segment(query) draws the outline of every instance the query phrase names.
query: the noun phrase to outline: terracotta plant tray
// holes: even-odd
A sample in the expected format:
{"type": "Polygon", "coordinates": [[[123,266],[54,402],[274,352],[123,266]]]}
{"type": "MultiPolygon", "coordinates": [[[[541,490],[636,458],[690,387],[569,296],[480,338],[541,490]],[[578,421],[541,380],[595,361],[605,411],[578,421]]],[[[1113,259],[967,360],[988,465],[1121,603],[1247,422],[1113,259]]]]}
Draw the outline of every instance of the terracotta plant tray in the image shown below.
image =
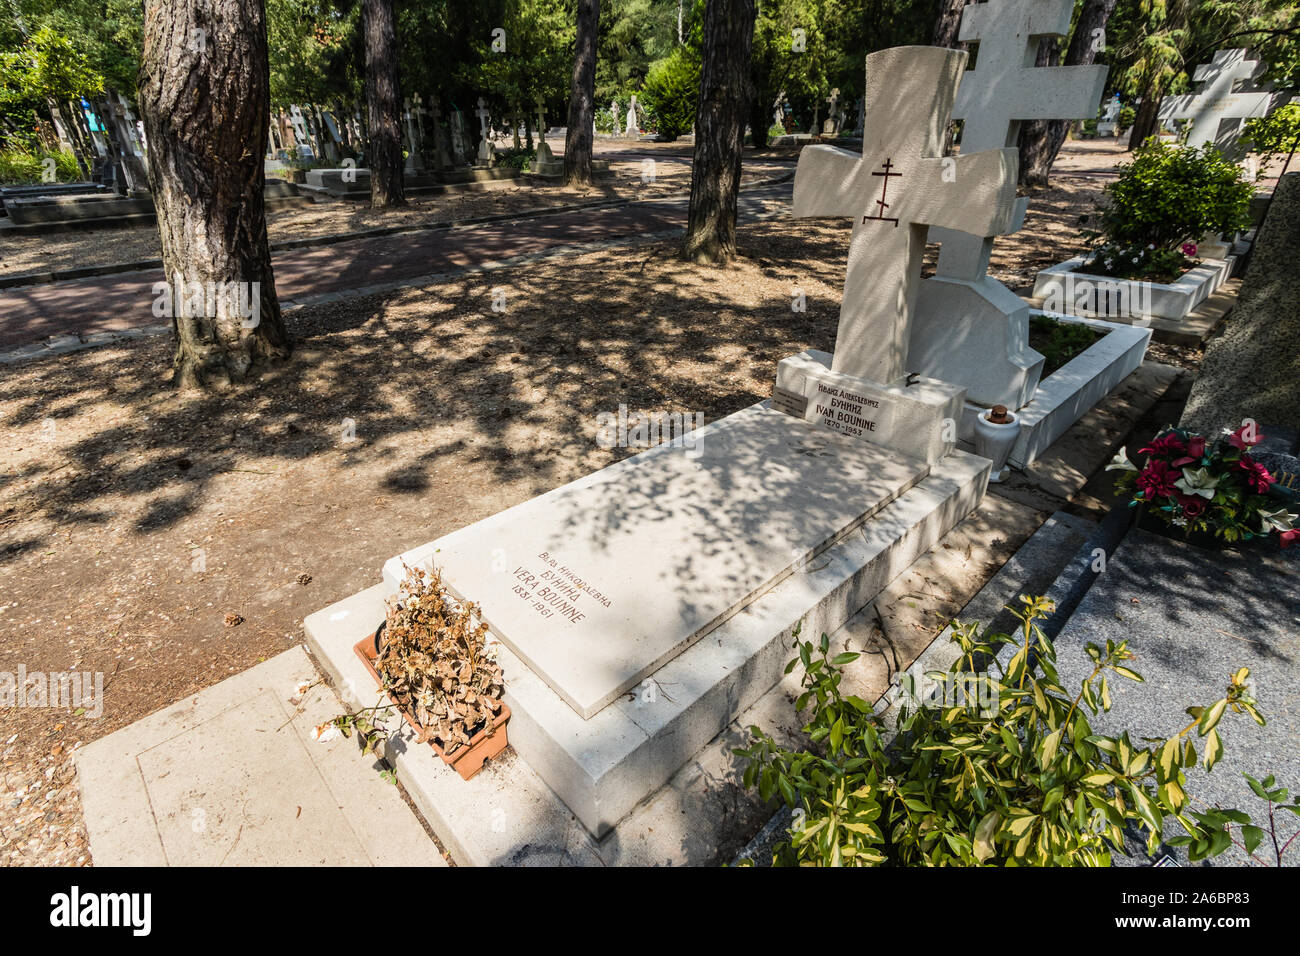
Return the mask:
{"type": "MultiPolygon", "coordinates": [[[[508,745],[506,724],[510,716],[510,709],[504,702],[491,727],[492,733],[486,728],[473,736],[468,746],[460,747],[451,757],[428,735],[428,731],[416,721],[409,711],[397,704],[390,693],[389,698],[421,740],[426,740],[438,755],[467,781],[480,771],[486,761],[499,755],[508,745]]],[[[383,687],[383,682],[375,666],[378,653],[379,636],[383,626],[354,646],[355,651],[379,686],[383,687]]]]}

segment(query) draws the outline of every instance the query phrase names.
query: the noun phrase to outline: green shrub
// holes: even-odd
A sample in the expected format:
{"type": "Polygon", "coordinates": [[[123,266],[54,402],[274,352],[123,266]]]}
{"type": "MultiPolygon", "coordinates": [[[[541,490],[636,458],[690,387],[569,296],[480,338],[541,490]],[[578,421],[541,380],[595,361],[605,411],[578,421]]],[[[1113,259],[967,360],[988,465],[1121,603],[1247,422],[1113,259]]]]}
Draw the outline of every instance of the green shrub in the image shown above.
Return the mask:
{"type": "Polygon", "coordinates": [[[653,65],[646,79],[643,94],[650,110],[654,111],[657,121],[657,130],[661,139],[670,141],[690,130],[695,119],[700,85],[700,65],[684,47],[678,47],[672,54],[653,65]]]}
{"type": "Polygon", "coordinates": [[[1198,737],[1206,770],[1212,768],[1223,753],[1217,725],[1226,712],[1245,713],[1263,725],[1246,685],[1247,669],[1232,674],[1223,698],[1205,707],[1189,707],[1190,723],[1167,740],[1135,744],[1126,731],[1113,737],[1093,732],[1088,715],[1111,709],[1110,679],[1142,680],[1128,665],[1133,658],[1126,641],[1086,647],[1094,668],[1073,696],[1058,682],[1055,647],[1038,625],[1054,609],[1047,599],[1025,597],[1017,614],[1021,622],[1016,651],[1004,668],[996,659],[997,646],[1012,639],[1006,635],[977,634],[975,624],[957,626],[953,639],[963,653],[950,672],[926,675],[940,680],[945,699],[937,706],[901,707],[894,743],[884,742],[881,721],[864,700],[840,693],[841,669],[860,655],[851,652],[829,657],[829,639],[822,635],[819,657],[811,642],[797,643],[798,653],[786,673],[801,663],[805,672],[797,709],[812,708],[806,730],[814,749],[786,750],[755,726],[751,746],[734,752],[748,761],[743,780],[766,800],[778,796],[795,812],[789,841],[774,850],[774,865],[1107,865],[1128,821],[1147,827],[1149,852],[1159,847],[1164,819],[1173,816],[1185,827],[1199,856],[1219,854],[1233,842],[1218,820],[1200,823],[1190,813],[1183,769],[1196,764],[1198,737]],[[986,672],[975,670],[985,660],[994,661],[986,672]]]}
{"type": "Polygon", "coordinates": [[[1084,323],[1068,322],[1059,322],[1044,316],[1037,316],[1030,319],[1030,347],[1044,355],[1045,359],[1043,377],[1050,375],[1095,343],[1101,333],[1084,323]]]}
{"type": "Polygon", "coordinates": [[[1207,235],[1232,234],[1250,225],[1249,206],[1255,187],[1245,179],[1242,169],[1208,145],[1199,149],[1173,146],[1153,138],[1135,150],[1133,162],[1119,165],[1119,177],[1105,188],[1107,201],[1100,215],[1100,233],[1109,243],[1169,250],[1185,242],[1197,242],[1207,235]]]}
{"type": "Polygon", "coordinates": [[[1286,104],[1266,116],[1246,120],[1240,143],[1253,152],[1262,154],[1261,175],[1268,164],[1276,155],[1292,152],[1300,143],[1300,104],[1286,104]]]}
{"type": "Polygon", "coordinates": [[[530,165],[536,154],[535,150],[522,148],[518,150],[511,149],[498,152],[496,156],[496,165],[523,170],[529,169],[530,165]]]}
{"type": "Polygon", "coordinates": [[[12,149],[0,151],[0,183],[12,184],[39,183],[45,181],[46,159],[52,157],[55,161],[55,181],[66,182],[81,180],[81,171],[73,154],[66,150],[46,155],[12,149]]]}
{"type": "Polygon", "coordinates": [[[1131,106],[1123,106],[1120,110],[1118,118],[1118,129],[1121,133],[1131,128],[1136,118],[1136,110],[1131,106]]]}

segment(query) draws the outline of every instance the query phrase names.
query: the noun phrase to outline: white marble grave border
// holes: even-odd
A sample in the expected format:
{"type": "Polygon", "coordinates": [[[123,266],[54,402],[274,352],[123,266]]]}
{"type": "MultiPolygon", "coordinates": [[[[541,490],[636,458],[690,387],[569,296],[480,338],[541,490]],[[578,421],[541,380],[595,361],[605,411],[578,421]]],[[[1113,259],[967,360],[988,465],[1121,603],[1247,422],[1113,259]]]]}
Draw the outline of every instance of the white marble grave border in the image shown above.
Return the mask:
{"type": "MultiPolygon", "coordinates": [[[[1040,382],[1031,401],[1019,410],[1020,434],[1008,460],[1014,468],[1026,469],[1078,420],[1114,390],[1142,364],[1153,333],[1152,328],[1034,309],[1030,309],[1030,317],[1043,316],[1058,322],[1084,324],[1105,333],[1097,342],[1040,382]]],[[[957,436],[967,448],[973,444],[976,417],[986,408],[966,402],[957,436]]]]}
{"type": "MultiPolygon", "coordinates": [[[[654,673],[646,683],[584,720],[504,645],[500,657],[506,676],[506,700],[513,711],[508,733],[513,750],[562,800],[591,834],[601,837],[662,786],[734,718],[778,682],[791,655],[791,630],[801,622],[805,636],[832,633],[978,506],[988,485],[989,461],[959,450],[932,467],[929,476],[877,513],[854,532],[812,560],[654,673]],[[645,700],[644,687],[653,687],[653,700],[645,700]]],[[[336,610],[328,608],[306,618],[308,641],[348,704],[373,704],[372,680],[357,677],[352,646],[378,624],[380,613],[350,623],[340,637],[336,610]]],[[[439,835],[447,839],[426,807],[439,802],[432,793],[417,794],[423,783],[403,776],[403,752],[392,754],[400,777],[439,835]]],[[[402,556],[411,564],[432,558],[432,543],[402,556]]],[[[383,590],[391,594],[396,584],[387,565],[383,590]]]]}
{"type": "MultiPolygon", "coordinates": [[[[1185,318],[1202,302],[1209,298],[1232,274],[1235,258],[1202,260],[1202,264],[1190,270],[1173,283],[1167,284],[1100,276],[1074,271],[1085,262],[1085,256],[1078,256],[1041,271],[1036,276],[1032,297],[1046,299],[1064,285],[1063,299],[1069,309],[1074,306],[1071,284],[1084,282],[1116,291],[1123,301],[1130,303],[1145,303],[1149,291],[1150,303],[1143,315],[1177,320],[1185,318]]],[[[1123,321],[1123,317],[1107,317],[1123,321]]]]}

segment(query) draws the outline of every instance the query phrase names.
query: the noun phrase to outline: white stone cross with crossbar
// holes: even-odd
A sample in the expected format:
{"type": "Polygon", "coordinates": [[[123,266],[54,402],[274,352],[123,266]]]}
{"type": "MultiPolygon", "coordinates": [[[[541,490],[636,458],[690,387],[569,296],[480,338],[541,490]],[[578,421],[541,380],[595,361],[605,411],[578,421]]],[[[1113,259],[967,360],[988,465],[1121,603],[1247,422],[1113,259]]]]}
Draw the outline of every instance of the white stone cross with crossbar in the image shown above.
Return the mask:
{"type": "Polygon", "coordinates": [[[954,98],[967,57],[966,52],[934,47],[901,47],[875,52],[866,58],[866,128],[861,156],[832,146],[805,147],[796,166],[794,216],[855,216],[832,369],[886,385],[904,377],[910,325],[915,306],[928,227],[942,226],[977,235],[1001,235],[1015,228],[1016,150],[998,149],[952,157],[941,156],[954,98]]]}
{"type": "MultiPolygon", "coordinates": [[[[1040,41],[1046,37],[1066,37],[1070,29],[1075,0],[990,0],[965,6],[959,32],[960,42],[979,42],[976,66],[963,77],[953,108],[953,119],[962,120],[961,151],[967,153],[1017,145],[1022,120],[1093,118],[1097,113],[1109,67],[1102,65],[1035,67],[1040,41]]],[[[942,242],[937,275],[977,282],[986,272],[992,241],[989,237],[967,236],[945,231],[932,234],[930,240],[942,242]]]]}
{"type": "Polygon", "coordinates": [[[1158,116],[1163,121],[1189,119],[1193,121],[1185,143],[1192,148],[1212,143],[1228,153],[1234,148],[1243,119],[1267,115],[1275,94],[1271,91],[1235,92],[1238,82],[1252,83],[1267,69],[1262,62],[1246,59],[1245,49],[1228,49],[1216,51],[1210,63],[1197,66],[1193,79],[1204,84],[1200,92],[1167,98],[1162,102],[1158,116]],[[1232,121],[1225,128],[1224,121],[1232,121]]]}

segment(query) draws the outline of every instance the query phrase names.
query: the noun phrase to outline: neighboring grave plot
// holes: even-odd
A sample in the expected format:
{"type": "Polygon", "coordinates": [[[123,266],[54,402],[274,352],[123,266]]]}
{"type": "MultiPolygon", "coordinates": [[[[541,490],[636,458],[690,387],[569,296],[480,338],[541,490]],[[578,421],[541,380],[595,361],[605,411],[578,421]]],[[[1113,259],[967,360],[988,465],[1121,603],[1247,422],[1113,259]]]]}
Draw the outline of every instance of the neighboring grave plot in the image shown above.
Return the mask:
{"type": "Polygon", "coordinates": [[[588,718],[784,577],[794,567],[822,552],[928,474],[924,463],[765,410],[736,414],[690,436],[691,445],[664,445],[437,541],[433,561],[442,569],[444,582],[460,597],[480,603],[490,629],[581,715],[588,718]]]}

